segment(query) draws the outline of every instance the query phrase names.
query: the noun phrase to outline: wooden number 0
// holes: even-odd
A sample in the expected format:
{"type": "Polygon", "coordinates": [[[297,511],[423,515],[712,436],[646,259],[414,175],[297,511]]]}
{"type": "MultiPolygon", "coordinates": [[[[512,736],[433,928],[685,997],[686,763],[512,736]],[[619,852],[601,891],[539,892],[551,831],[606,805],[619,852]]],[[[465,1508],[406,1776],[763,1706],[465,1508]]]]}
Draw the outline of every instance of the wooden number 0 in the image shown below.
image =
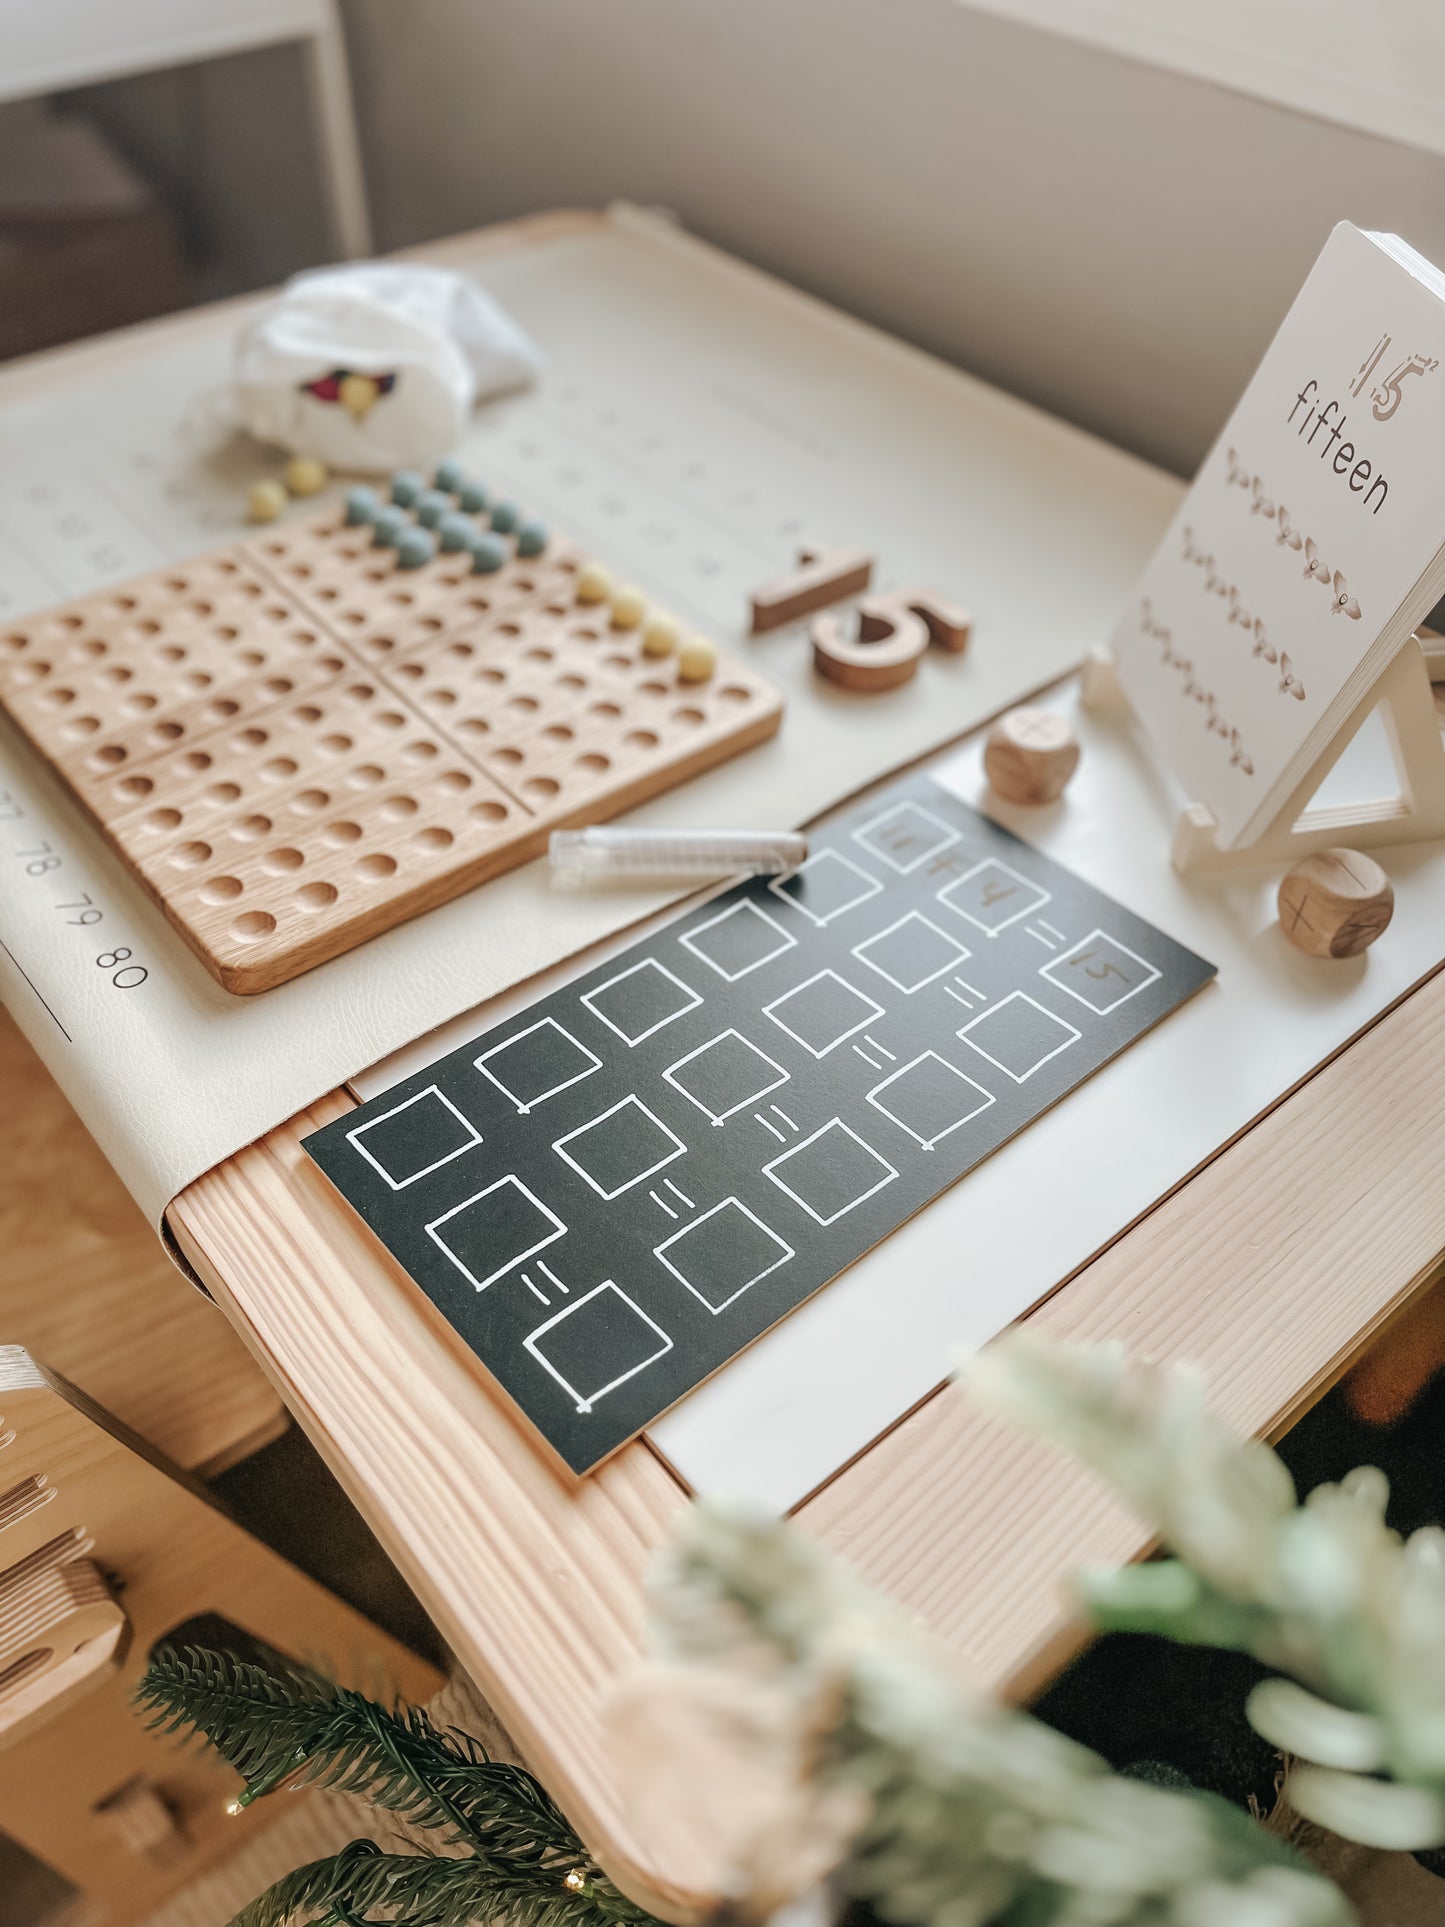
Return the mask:
{"type": "Polygon", "coordinates": [[[911,588],[863,597],[857,605],[858,621],[856,637],[847,635],[842,618],[832,613],[821,615],[809,627],[816,671],[846,688],[874,692],[894,688],[910,680],[931,641],[955,653],[961,652],[969,639],[971,617],[930,589],[911,588]]]}

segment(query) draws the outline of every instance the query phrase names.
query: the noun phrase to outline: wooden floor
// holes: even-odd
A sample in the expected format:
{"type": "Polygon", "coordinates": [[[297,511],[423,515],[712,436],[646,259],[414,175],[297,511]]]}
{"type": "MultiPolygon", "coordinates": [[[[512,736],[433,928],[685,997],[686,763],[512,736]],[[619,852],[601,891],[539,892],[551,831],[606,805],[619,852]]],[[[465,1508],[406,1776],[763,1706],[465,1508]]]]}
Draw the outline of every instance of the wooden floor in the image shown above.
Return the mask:
{"type": "Polygon", "coordinates": [[[241,1458],[280,1433],[288,1422],[285,1408],[222,1314],[194,1288],[164,1254],[152,1230],[9,1015],[0,1009],[0,1345],[19,1345],[71,1380],[155,1447],[188,1468],[210,1473],[241,1458]]]}

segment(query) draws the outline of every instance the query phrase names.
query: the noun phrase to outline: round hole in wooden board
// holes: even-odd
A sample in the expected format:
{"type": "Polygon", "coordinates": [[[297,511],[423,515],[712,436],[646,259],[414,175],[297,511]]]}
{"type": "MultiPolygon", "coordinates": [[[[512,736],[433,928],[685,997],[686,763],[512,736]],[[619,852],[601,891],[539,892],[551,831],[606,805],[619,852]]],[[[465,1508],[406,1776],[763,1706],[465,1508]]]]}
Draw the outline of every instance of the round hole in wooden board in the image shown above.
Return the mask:
{"type": "Polygon", "coordinates": [[[247,943],[259,941],[273,934],[277,926],[275,916],[266,911],[248,911],[235,918],[230,927],[230,933],[236,940],[247,943]]]}
{"type": "Polygon", "coordinates": [[[227,874],[214,876],[208,879],[201,885],[199,893],[203,900],[209,903],[218,905],[233,901],[243,893],[243,884],[240,878],[227,874]]]}

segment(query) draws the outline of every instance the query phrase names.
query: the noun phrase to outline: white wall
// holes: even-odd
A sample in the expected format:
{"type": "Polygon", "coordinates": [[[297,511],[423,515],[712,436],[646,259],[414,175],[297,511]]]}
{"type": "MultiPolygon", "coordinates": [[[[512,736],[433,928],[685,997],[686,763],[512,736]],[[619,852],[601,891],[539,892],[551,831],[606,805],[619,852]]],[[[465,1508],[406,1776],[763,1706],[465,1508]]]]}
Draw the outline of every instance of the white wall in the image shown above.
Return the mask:
{"type": "Polygon", "coordinates": [[[1436,260],[1445,260],[1445,160],[936,0],[410,0],[346,0],[380,244],[397,245],[528,210],[626,197],[675,207],[693,230],[999,383],[1185,473],[1197,462],[1336,218],[1395,228],[1436,260]]]}

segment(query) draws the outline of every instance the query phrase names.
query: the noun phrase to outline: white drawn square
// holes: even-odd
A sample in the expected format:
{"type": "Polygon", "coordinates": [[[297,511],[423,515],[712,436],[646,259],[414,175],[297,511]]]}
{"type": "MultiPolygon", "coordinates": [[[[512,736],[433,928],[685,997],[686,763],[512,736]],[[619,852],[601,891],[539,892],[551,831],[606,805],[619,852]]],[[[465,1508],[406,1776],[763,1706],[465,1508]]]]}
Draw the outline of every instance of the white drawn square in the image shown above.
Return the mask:
{"type": "Polygon", "coordinates": [[[763,1174],[821,1226],[829,1226],[855,1209],[898,1177],[898,1170],[837,1116],[798,1144],[763,1165],[763,1174]]]}
{"type": "Polygon", "coordinates": [[[679,941],[725,980],[735,982],[796,946],[797,939],[746,896],[682,934],[679,941]]]}
{"type": "Polygon", "coordinates": [[[915,801],[906,800],[895,805],[852,833],[856,841],[899,874],[908,875],[960,840],[960,833],[915,801]]]}
{"type": "Polygon", "coordinates": [[[832,970],[826,968],[763,1007],[766,1016],[814,1057],[820,1059],[884,1015],[884,1008],[832,970]]]}
{"type": "Polygon", "coordinates": [[[729,1196],[656,1246],[653,1254],[714,1316],[796,1255],[794,1249],[735,1196],[729,1196]]]}
{"type": "Polygon", "coordinates": [[[601,1197],[609,1201],[655,1174],[686,1153],[686,1145],[634,1094],[628,1095],[599,1115],[557,1139],[551,1148],[601,1197]]]}
{"type": "Polygon", "coordinates": [[[1024,1083],[1041,1067],[1080,1039],[1080,1031],[1021,991],[1013,991],[955,1034],[1018,1085],[1024,1083]]]}
{"type": "Polygon", "coordinates": [[[717,1126],[789,1081],[789,1073],[734,1028],[729,1028],[679,1059],[664,1071],[663,1077],[717,1126]]]}
{"type": "Polygon", "coordinates": [[[514,1174],[507,1174],[425,1225],[426,1234],[479,1292],[565,1235],[566,1225],[514,1174]],[[501,1263],[493,1263],[500,1252],[504,1254],[501,1263]],[[442,1235],[442,1226],[450,1227],[447,1237],[442,1235]]]}
{"type": "Polygon", "coordinates": [[[435,1084],[344,1133],[357,1151],[394,1192],[407,1187],[484,1141],[481,1134],[435,1084]],[[390,1123],[374,1151],[360,1140],[390,1123]],[[413,1112],[428,1098],[435,1101],[426,1107],[435,1113],[429,1122],[413,1112]],[[419,1145],[412,1141],[414,1134],[435,1140],[440,1130],[440,1140],[419,1145]],[[428,1150],[441,1153],[411,1168],[428,1150]],[[406,1121],[401,1127],[392,1122],[402,1116],[406,1121]],[[384,1155],[388,1144],[393,1154],[389,1159],[384,1155]]]}
{"type": "Polygon", "coordinates": [[[912,910],[853,949],[851,954],[901,992],[910,995],[944,975],[971,956],[972,952],[922,913],[912,910]]]}
{"type": "Polygon", "coordinates": [[[700,1006],[704,999],[655,958],[650,955],[582,995],[581,1001],[609,1029],[631,1047],[640,1044],[677,1019],[700,1006]]]}
{"type": "Polygon", "coordinates": [[[995,1096],[931,1049],[925,1051],[883,1080],[867,1094],[867,1101],[928,1150],[994,1104],[995,1096]]]}
{"type": "Polygon", "coordinates": [[[937,900],[991,937],[1042,907],[1051,900],[1051,893],[997,859],[989,858],[979,863],[937,892],[937,900]]]}
{"type": "Polygon", "coordinates": [[[674,1340],[614,1282],[608,1279],[552,1316],[525,1338],[524,1347],[574,1401],[578,1413],[588,1414],[599,1401],[672,1350],[674,1340]]]}
{"type": "Polygon", "coordinates": [[[1068,952],[1044,965],[1038,973],[1097,1014],[1108,1014],[1161,978],[1161,970],[1097,927],[1068,952]]]}
{"type": "Polygon", "coordinates": [[[601,1060],[553,1018],[547,1016],[485,1051],[474,1060],[475,1066],[523,1115],[601,1069],[601,1060]]]}
{"type": "Polygon", "coordinates": [[[876,878],[836,850],[825,848],[811,856],[790,875],[772,880],[767,887],[772,893],[789,902],[819,927],[824,927],[881,892],[883,886],[876,878]]]}

